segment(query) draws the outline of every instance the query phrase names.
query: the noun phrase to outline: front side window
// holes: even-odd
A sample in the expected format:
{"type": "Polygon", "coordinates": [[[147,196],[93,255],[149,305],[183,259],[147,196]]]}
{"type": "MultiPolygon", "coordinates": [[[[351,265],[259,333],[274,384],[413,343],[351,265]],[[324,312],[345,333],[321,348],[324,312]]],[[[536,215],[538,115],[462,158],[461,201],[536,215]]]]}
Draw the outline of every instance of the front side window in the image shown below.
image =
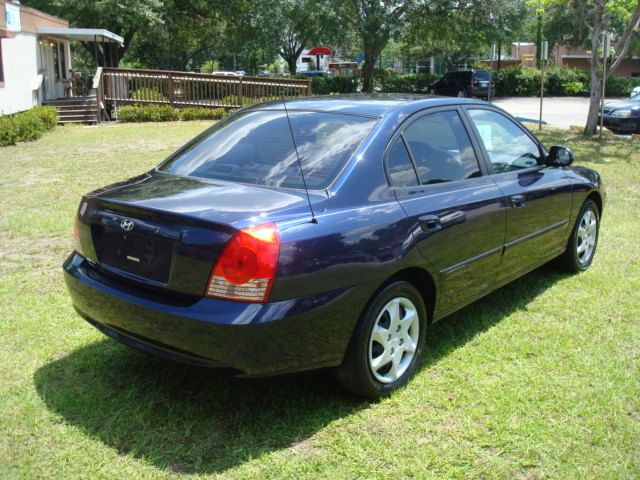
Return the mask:
{"type": "Polygon", "coordinates": [[[403,133],[414,161],[421,184],[430,184],[453,181],[477,177],[481,175],[478,162],[467,132],[457,111],[445,111],[422,116],[412,123],[403,133]]]}
{"type": "Polygon", "coordinates": [[[302,111],[289,111],[291,127],[283,110],[265,110],[241,113],[218,123],[206,132],[198,141],[183,148],[159,166],[159,170],[179,175],[269,186],[292,188],[303,188],[300,166],[292,138],[292,129],[307,185],[310,189],[323,189],[328,187],[341,171],[374,126],[376,119],[342,114],[302,111]]]}
{"type": "Polygon", "coordinates": [[[542,163],[542,157],[537,144],[518,126],[508,118],[494,111],[481,109],[469,109],[469,114],[478,132],[480,138],[489,156],[493,173],[501,173],[533,167],[542,163]]]}

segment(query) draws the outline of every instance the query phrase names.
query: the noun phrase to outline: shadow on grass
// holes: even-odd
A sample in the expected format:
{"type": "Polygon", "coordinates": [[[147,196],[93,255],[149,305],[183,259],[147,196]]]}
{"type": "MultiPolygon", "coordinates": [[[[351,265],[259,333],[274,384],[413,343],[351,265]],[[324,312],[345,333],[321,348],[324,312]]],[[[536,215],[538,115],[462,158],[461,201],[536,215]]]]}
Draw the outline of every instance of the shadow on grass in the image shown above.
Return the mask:
{"type": "MultiPolygon", "coordinates": [[[[368,407],[369,403],[349,396],[334,382],[330,373],[325,371],[254,380],[235,379],[227,372],[174,364],[130,349],[110,340],[102,340],[48,363],[35,373],[34,379],[38,394],[50,409],[70,424],[78,427],[120,453],[143,459],[161,469],[189,473],[217,473],[267,453],[293,446],[302,455],[311,448],[305,440],[331,422],[368,407]]],[[[563,277],[547,267],[543,267],[431,327],[427,336],[423,369],[435,364],[441,358],[500,321],[514,311],[526,308],[528,303],[563,277]]]]}

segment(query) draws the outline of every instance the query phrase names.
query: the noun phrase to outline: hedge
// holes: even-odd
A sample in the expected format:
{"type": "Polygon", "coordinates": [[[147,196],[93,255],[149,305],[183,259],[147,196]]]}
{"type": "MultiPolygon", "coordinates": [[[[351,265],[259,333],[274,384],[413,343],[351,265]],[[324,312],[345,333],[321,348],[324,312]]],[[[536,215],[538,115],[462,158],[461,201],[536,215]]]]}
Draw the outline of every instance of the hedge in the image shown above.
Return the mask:
{"type": "Polygon", "coordinates": [[[317,76],[311,77],[311,88],[312,94],[317,95],[353,93],[357,91],[358,82],[356,77],[343,75],[337,75],[335,76],[326,76],[328,77],[317,76]]]}
{"type": "Polygon", "coordinates": [[[181,120],[183,121],[196,120],[216,120],[221,118],[227,114],[227,110],[220,108],[192,108],[178,109],[164,105],[130,105],[118,108],[118,120],[123,123],[142,122],[161,122],[181,120]]]}
{"type": "Polygon", "coordinates": [[[382,92],[405,93],[428,93],[429,86],[441,77],[440,75],[436,75],[423,73],[409,74],[399,74],[387,73],[386,75],[379,78],[380,87],[382,92]]]}
{"type": "MultiPolygon", "coordinates": [[[[496,83],[496,96],[539,96],[540,90],[541,72],[537,69],[519,66],[504,69],[494,72],[494,79],[496,83]]],[[[545,95],[556,96],[571,96],[589,93],[590,87],[590,80],[589,71],[552,66],[545,71],[545,95]]],[[[422,74],[398,74],[386,72],[377,79],[383,92],[404,93],[427,93],[430,85],[441,77],[440,75],[422,74]]],[[[633,88],[640,85],[640,78],[626,78],[612,77],[607,81],[606,90],[606,96],[628,96],[633,88]]]]}
{"type": "MultiPolygon", "coordinates": [[[[541,72],[536,69],[519,66],[500,70],[493,73],[496,84],[496,96],[538,96],[540,91],[541,72]]],[[[545,95],[560,96],[567,96],[581,94],[587,94],[590,90],[590,77],[589,72],[585,70],[556,67],[552,67],[545,71],[545,95]]],[[[633,88],[640,85],[640,78],[629,78],[611,77],[606,83],[606,95],[611,97],[628,96],[633,88]]]]}
{"type": "Polygon", "coordinates": [[[49,106],[38,106],[24,112],[6,116],[0,116],[0,146],[14,145],[19,142],[33,141],[41,137],[45,132],[54,128],[58,124],[57,108],[49,106]]]}

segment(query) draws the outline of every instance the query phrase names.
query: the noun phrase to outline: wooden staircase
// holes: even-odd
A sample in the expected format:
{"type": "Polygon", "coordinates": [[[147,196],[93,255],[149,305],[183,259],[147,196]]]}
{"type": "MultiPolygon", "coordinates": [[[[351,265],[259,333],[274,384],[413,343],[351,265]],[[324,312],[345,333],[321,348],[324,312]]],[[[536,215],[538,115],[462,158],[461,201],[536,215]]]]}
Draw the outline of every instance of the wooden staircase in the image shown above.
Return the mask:
{"type": "Polygon", "coordinates": [[[96,96],[87,96],[83,97],[75,97],[44,102],[45,105],[57,107],[59,120],[59,124],[75,123],[94,124],[98,123],[97,110],[96,106],[97,104],[96,96]]]}

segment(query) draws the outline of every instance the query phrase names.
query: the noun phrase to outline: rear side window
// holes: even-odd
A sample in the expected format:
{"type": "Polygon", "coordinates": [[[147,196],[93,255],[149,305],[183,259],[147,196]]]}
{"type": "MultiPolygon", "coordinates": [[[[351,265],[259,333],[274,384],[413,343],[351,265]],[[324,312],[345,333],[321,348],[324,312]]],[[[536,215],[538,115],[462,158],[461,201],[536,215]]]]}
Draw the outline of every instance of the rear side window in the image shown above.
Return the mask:
{"type": "Polygon", "coordinates": [[[387,174],[391,185],[398,187],[417,186],[418,182],[412,162],[402,137],[400,137],[391,149],[387,158],[387,174]]]}
{"type": "Polygon", "coordinates": [[[445,111],[422,116],[412,123],[403,133],[414,161],[421,184],[430,184],[453,181],[481,176],[478,162],[467,132],[457,111],[445,111]]]}
{"type": "Polygon", "coordinates": [[[486,80],[490,80],[491,76],[491,75],[489,72],[485,71],[478,71],[474,73],[474,77],[476,80],[480,80],[484,81],[486,80]]]}
{"type": "Polygon", "coordinates": [[[542,159],[539,147],[521,128],[504,115],[490,110],[478,109],[469,109],[469,115],[477,130],[480,138],[489,156],[493,173],[502,173],[532,167],[542,163],[542,159]]]}
{"type": "Polygon", "coordinates": [[[292,128],[308,188],[323,189],[328,187],[340,172],[372,129],[376,120],[366,117],[319,112],[289,111],[291,130],[284,111],[278,110],[269,110],[241,113],[218,123],[196,142],[186,146],[160,165],[159,170],[178,175],[288,188],[304,188],[291,132],[292,128]]]}

